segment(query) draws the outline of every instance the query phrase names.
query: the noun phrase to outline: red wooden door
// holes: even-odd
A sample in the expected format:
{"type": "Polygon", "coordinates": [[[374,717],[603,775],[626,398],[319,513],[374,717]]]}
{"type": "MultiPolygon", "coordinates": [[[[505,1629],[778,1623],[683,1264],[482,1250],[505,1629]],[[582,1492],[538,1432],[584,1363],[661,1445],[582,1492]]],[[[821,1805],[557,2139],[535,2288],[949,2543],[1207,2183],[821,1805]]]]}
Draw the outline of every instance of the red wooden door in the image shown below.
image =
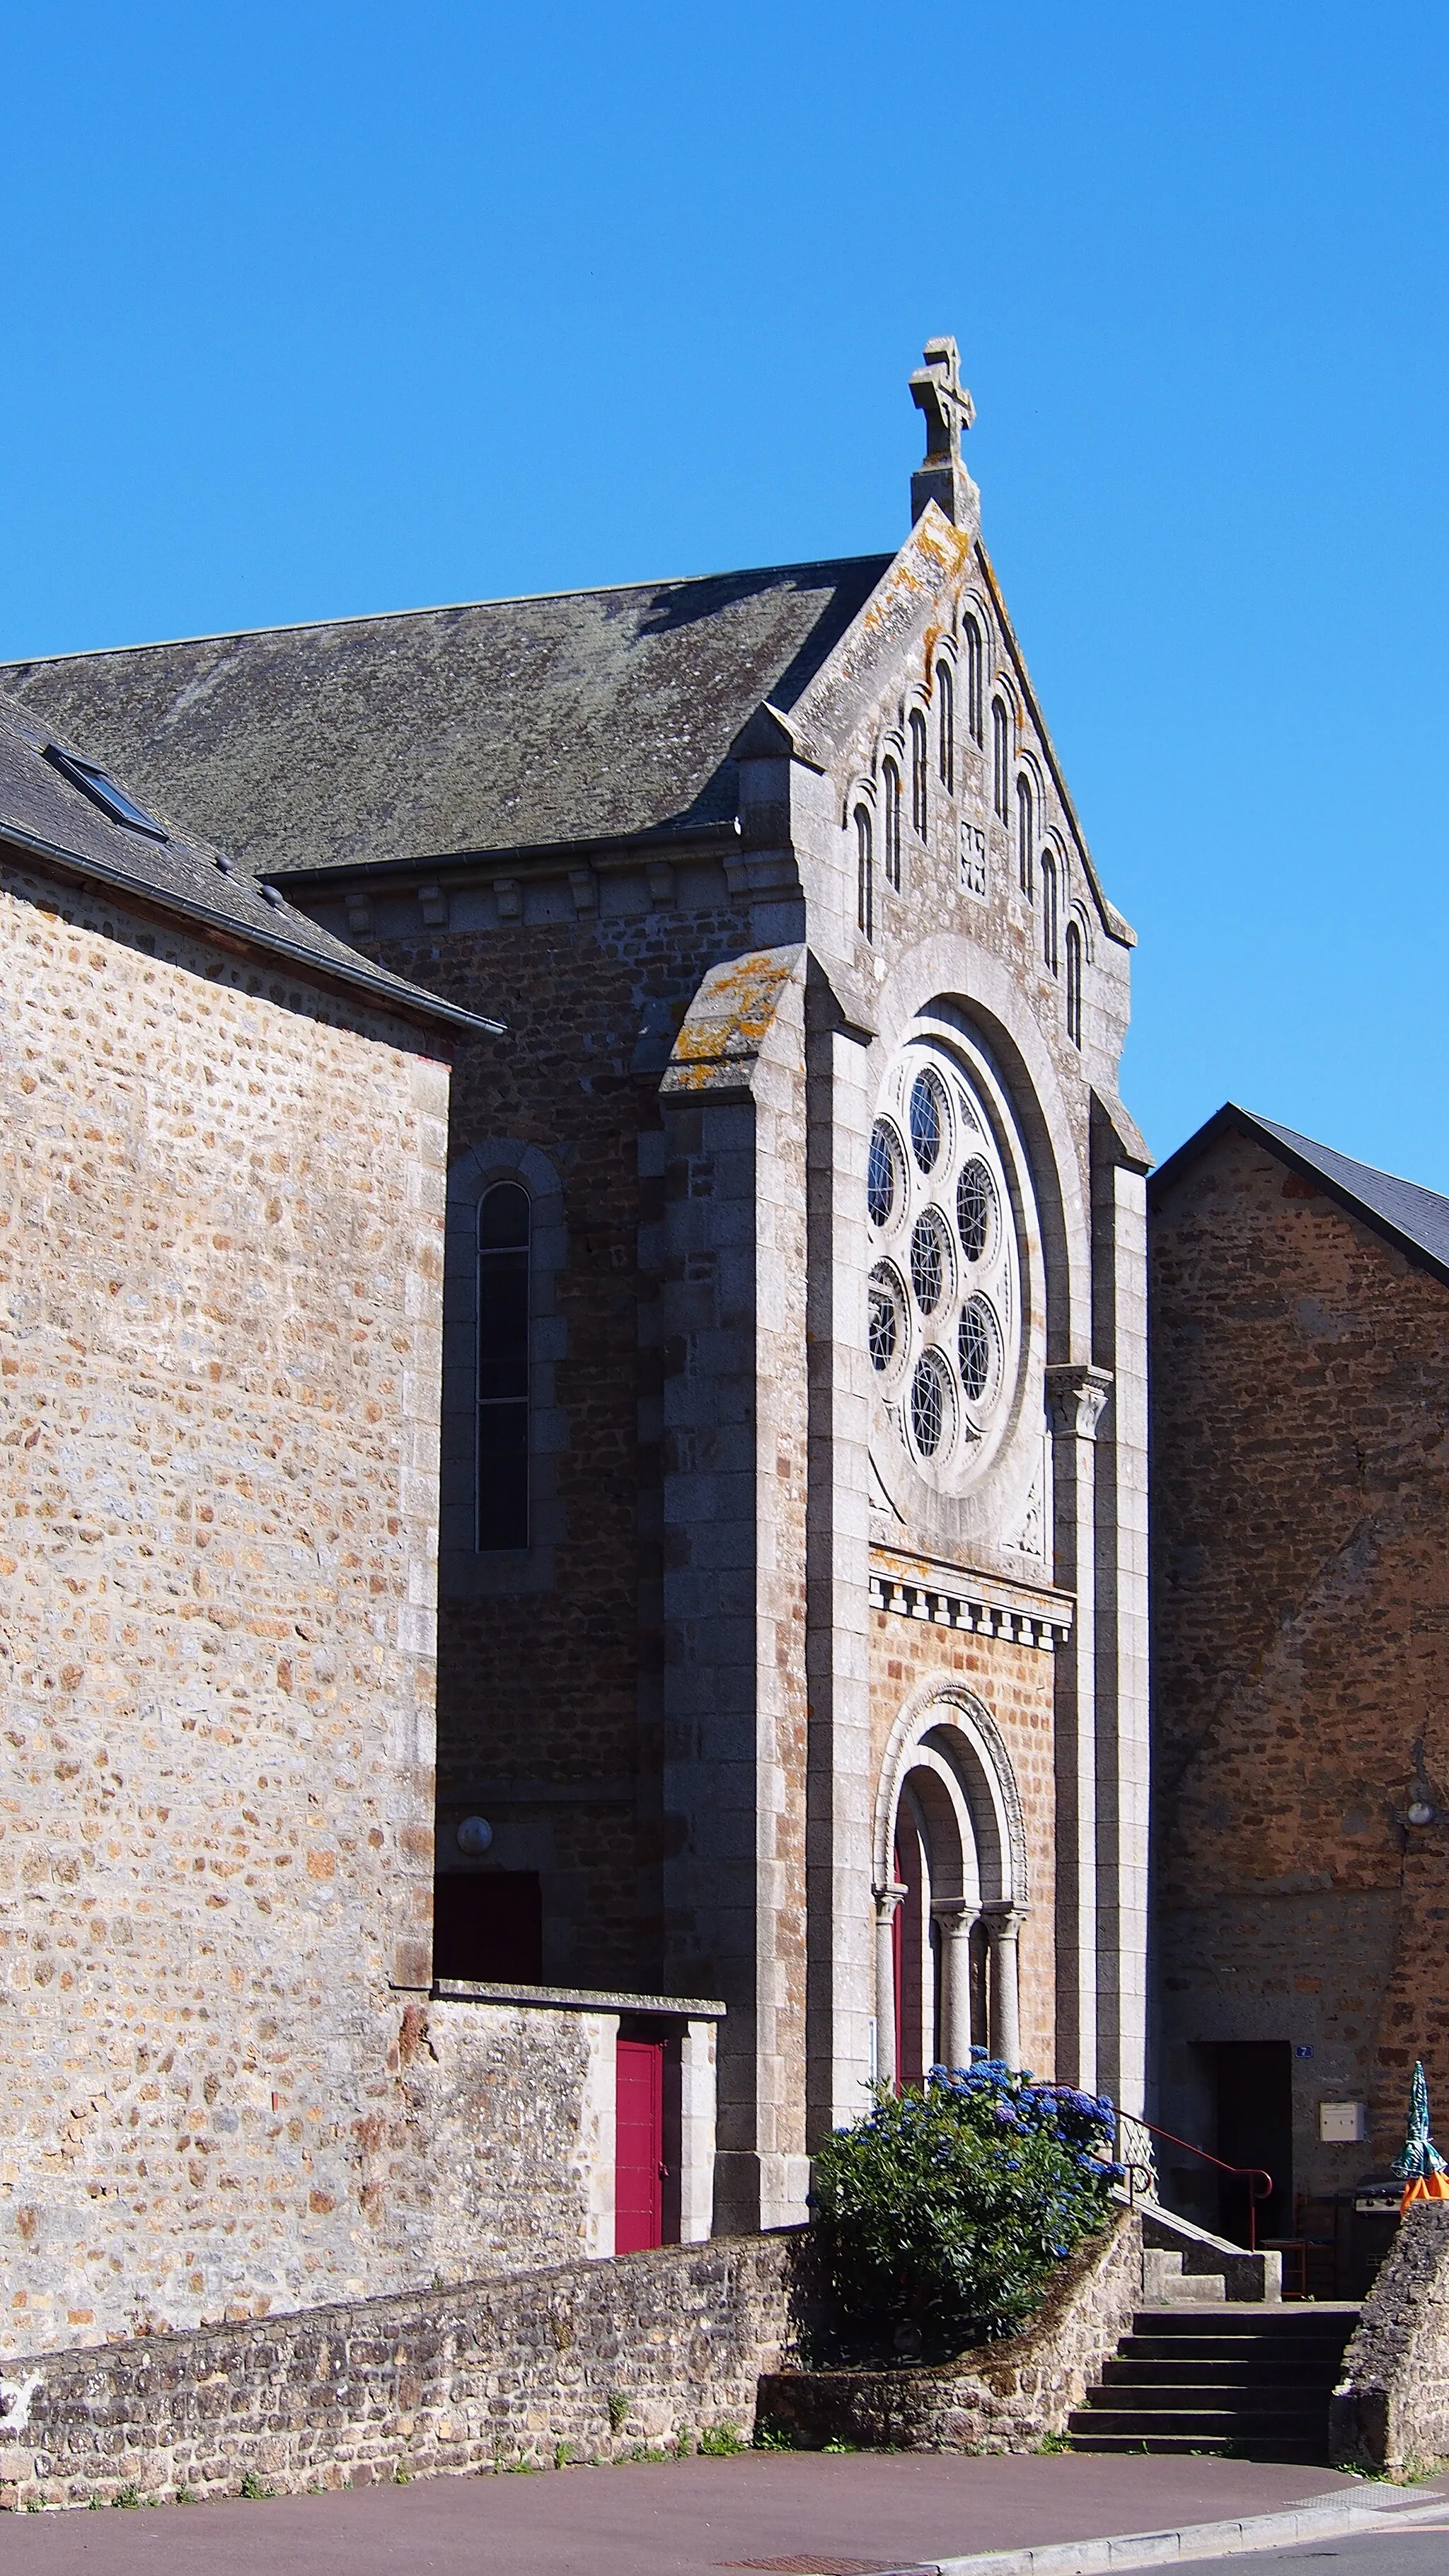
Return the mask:
{"type": "Polygon", "coordinates": [[[662,2244],[663,2091],[663,2044],[619,2039],[616,2056],[616,2179],[615,2252],[620,2254],[662,2244]]]}

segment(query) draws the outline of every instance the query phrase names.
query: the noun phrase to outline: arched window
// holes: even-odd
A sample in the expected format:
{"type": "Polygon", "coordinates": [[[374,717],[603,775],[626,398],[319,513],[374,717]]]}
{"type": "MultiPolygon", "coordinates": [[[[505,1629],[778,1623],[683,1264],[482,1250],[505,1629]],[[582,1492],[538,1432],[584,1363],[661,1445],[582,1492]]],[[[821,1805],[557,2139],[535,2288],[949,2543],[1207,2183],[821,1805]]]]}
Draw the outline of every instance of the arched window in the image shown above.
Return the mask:
{"type": "Polygon", "coordinates": [[[883,765],[884,807],[884,867],[886,883],[898,893],[902,885],[901,834],[901,776],[894,760],[888,758],[883,765]]]}
{"type": "Polygon", "coordinates": [[[1010,728],[1006,710],[1000,699],[994,699],[992,709],[993,765],[993,801],[996,814],[1003,823],[1010,823],[1010,728]]]}
{"type": "Polygon", "coordinates": [[[968,616],[962,625],[966,657],[966,719],[972,738],[980,746],[983,741],[983,648],[981,632],[974,618],[968,616]]]}
{"type": "Polygon", "coordinates": [[[937,664],[936,682],[938,702],[938,764],[940,777],[947,790],[954,793],[955,777],[955,731],[954,684],[951,670],[943,661],[937,664]]]}
{"type": "Polygon", "coordinates": [[[1058,973],[1058,922],[1059,882],[1057,862],[1054,852],[1047,846],[1042,853],[1042,927],[1044,963],[1052,974],[1058,973]]]}
{"type": "Polygon", "coordinates": [[[871,815],[865,805],[858,805],[855,814],[858,850],[858,890],[857,913],[858,930],[868,939],[873,938],[873,856],[871,815]]]}
{"type": "Polygon", "coordinates": [[[1034,900],[1034,816],[1032,790],[1029,780],[1023,775],[1018,778],[1017,789],[1019,864],[1021,890],[1029,900],[1034,900]]]}
{"type": "Polygon", "coordinates": [[[928,795],[927,778],[928,762],[926,721],[923,713],[918,709],[912,712],[910,719],[912,810],[913,829],[920,838],[925,839],[928,823],[928,795]]]}
{"type": "Polygon", "coordinates": [[[529,1543],[528,1447],[529,1417],[529,1265],[531,1210],[528,1192],[517,1182],[503,1181],[486,1190],[478,1205],[477,1319],[477,1548],[480,1553],[526,1549],[529,1543]]]}
{"type": "Polygon", "coordinates": [[[1076,921],[1069,921],[1065,936],[1066,993],[1066,1014],[1067,1034],[1072,1043],[1080,1049],[1082,1042],[1082,938],[1080,929],[1076,921]]]}

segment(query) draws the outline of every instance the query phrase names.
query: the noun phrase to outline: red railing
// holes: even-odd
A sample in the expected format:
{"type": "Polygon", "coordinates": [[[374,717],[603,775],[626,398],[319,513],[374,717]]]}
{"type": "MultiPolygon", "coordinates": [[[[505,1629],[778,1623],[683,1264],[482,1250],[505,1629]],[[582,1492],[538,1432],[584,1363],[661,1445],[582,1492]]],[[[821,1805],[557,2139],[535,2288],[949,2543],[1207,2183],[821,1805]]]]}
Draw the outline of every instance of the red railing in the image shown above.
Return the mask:
{"type": "Polygon", "coordinates": [[[1138,2129],[1188,2152],[1235,2179],[1244,2180],[1248,2186],[1248,2251],[1256,2252],[1256,2208],[1271,2199],[1275,2186],[1271,2173],[1262,2168],[1240,2168],[1136,2115],[1125,2115],[1119,2112],[1117,2122],[1116,2156],[1127,2169],[1130,2193],[1135,2196],[1136,2176],[1144,2172],[1151,2175],[1151,2168],[1133,2160],[1127,2150],[1131,2142],[1123,2132],[1138,2129]]]}

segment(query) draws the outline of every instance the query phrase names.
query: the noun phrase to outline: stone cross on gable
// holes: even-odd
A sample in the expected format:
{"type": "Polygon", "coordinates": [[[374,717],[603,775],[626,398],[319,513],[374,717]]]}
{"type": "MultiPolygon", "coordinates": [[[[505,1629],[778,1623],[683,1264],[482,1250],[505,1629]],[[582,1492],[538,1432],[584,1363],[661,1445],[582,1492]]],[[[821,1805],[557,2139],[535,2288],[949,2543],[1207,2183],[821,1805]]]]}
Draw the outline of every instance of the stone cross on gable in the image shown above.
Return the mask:
{"type": "Polygon", "coordinates": [[[910,377],[911,397],[924,416],[926,428],[926,456],[912,479],[912,520],[918,519],[930,500],[935,500],[949,520],[959,526],[975,525],[979,515],[979,496],[961,458],[961,431],[972,426],[976,413],[970,391],[961,383],[959,352],[954,338],[944,337],[928,341],[923,352],[925,364],[910,377]]]}
{"type": "Polygon", "coordinates": [[[945,460],[960,461],[960,433],[974,424],[975,410],[971,392],[961,384],[959,353],[955,338],[945,337],[928,341],[923,352],[925,363],[910,379],[912,398],[926,418],[928,461],[945,460]]]}

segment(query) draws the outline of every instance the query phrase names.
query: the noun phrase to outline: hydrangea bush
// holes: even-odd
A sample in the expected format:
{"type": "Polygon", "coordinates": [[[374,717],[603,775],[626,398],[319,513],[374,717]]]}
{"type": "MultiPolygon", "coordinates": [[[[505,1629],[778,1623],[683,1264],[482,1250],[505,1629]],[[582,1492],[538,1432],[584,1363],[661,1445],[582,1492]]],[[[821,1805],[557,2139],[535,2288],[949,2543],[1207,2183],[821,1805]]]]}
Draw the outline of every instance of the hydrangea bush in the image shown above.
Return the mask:
{"type": "Polygon", "coordinates": [[[825,2141],[814,2162],[814,2240],[842,2343],[850,2348],[939,2355],[1015,2332],[1039,2302],[1051,2272],[1109,2219],[1112,2187],[1125,2170],[1111,2160],[1116,2117],[1112,2102],[982,2057],[967,2070],[932,2067],[925,2087],[896,2095],[882,2087],[865,2117],[825,2141]]]}

